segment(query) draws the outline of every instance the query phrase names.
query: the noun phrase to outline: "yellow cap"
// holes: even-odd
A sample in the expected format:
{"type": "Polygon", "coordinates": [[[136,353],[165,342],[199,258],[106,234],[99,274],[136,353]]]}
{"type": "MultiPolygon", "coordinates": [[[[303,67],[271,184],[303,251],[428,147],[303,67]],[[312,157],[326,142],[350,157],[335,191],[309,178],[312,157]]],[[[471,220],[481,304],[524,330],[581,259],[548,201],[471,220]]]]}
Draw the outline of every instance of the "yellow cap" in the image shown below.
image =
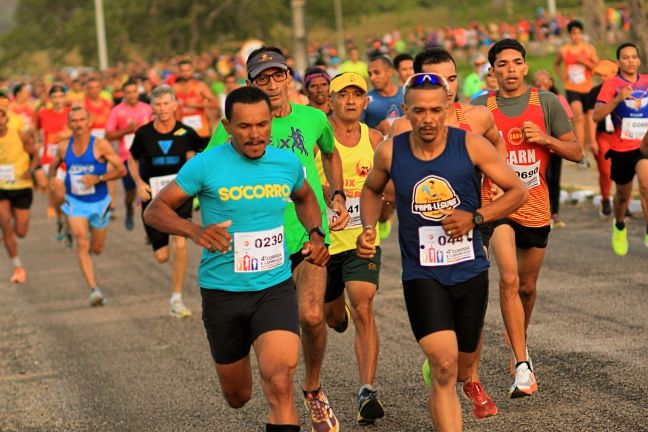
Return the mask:
{"type": "Polygon", "coordinates": [[[338,92],[347,87],[351,86],[355,86],[361,89],[366,93],[368,89],[365,79],[358,74],[351,72],[347,72],[349,73],[344,73],[334,78],[330,83],[330,93],[338,92]]]}

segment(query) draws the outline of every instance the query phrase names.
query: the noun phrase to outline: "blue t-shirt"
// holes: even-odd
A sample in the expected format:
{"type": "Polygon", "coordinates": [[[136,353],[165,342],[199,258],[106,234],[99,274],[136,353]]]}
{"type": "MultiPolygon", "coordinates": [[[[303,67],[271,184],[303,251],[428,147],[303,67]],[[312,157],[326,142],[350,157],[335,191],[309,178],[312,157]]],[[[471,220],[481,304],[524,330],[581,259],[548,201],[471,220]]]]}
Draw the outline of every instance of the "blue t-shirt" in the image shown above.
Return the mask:
{"type": "Polygon", "coordinates": [[[399,86],[396,94],[391,97],[386,97],[379,94],[375,89],[368,92],[369,102],[368,106],[362,116],[361,121],[365,123],[370,127],[374,128],[381,122],[386,119],[388,119],[392,122],[397,118],[403,115],[402,108],[401,108],[404,100],[402,87],[399,86]]]}
{"type": "Polygon", "coordinates": [[[203,227],[229,220],[233,223],[228,229],[233,240],[232,249],[227,253],[203,251],[199,271],[198,283],[203,288],[236,292],[259,291],[273,286],[291,277],[291,266],[284,233],[284,209],[291,202],[290,195],[301,188],[304,182],[304,174],[300,162],[293,154],[270,147],[266,148],[265,154],[260,159],[251,159],[239,154],[229,143],[203,152],[188,161],[179,172],[176,182],[187,195],[199,197],[203,227]]]}

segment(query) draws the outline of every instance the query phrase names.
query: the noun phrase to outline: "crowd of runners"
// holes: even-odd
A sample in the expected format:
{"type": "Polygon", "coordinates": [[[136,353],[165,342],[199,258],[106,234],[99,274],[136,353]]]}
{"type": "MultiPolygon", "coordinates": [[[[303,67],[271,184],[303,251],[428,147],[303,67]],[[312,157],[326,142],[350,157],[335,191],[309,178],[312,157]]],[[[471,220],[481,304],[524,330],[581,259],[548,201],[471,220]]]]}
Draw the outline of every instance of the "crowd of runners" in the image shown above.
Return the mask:
{"type": "Polygon", "coordinates": [[[600,59],[592,45],[584,41],[582,23],[573,20],[566,26],[570,38],[557,55],[554,71],[566,88],[566,99],[557,94],[551,71],[540,71],[528,82],[529,65],[524,44],[508,37],[491,44],[484,56],[476,58],[474,92],[461,91],[454,55],[443,47],[425,48],[414,56],[389,57],[379,53],[364,64],[353,51],[345,70],[335,76],[316,64],[303,72],[303,93],[297,92],[290,58],[280,49],[265,45],[251,51],[245,63],[246,85],[239,87],[234,76],[221,98],[197,75],[193,62],[181,60],[174,75],[154,88],[148,78],[131,77],[114,84],[110,95],[100,77],[90,73],[82,82],[55,82],[38,90],[22,83],[0,96],[0,220],[3,244],[14,266],[11,283],[25,284],[29,274],[18,252],[19,239],[27,236],[33,197],[45,200],[56,238],[75,248],[90,307],[105,306],[107,299],[93,271],[93,261],[103,252],[114,211],[122,213],[125,230],[134,230],[137,206],[155,260],[172,265],[170,315],[185,319],[193,314],[181,301],[187,265],[187,238],[203,249],[198,275],[205,331],[224,398],[233,409],[243,407],[252,395],[251,347],[255,350],[262,389],[268,404],[266,431],[300,431],[293,385],[295,371],[302,351],[305,375],[299,379],[313,432],[337,431],[341,428],[320,378],[329,329],[344,333],[352,324],[358,373],[357,422],[370,425],[387,414],[376,385],[379,339],[373,308],[381,271],[381,243],[397,225],[404,299],[413,334],[425,355],[422,379],[430,386],[429,413],[437,431],[461,431],[463,422],[455,385],[459,382],[477,420],[496,415],[499,410],[480,381],[478,371],[489,288],[488,270],[493,259],[498,269],[503,338],[510,349],[511,398],[532,396],[538,389],[527,332],[536,300],[537,284],[552,227],[565,226],[559,216],[561,159],[585,164],[590,150],[599,168],[602,217],[611,218],[611,250],[620,257],[629,253],[626,220],[633,184],[637,178],[646,227],[644,245],[648,245],[648,76],[639,74],[640,52],[631,42],[618,45],[615,59],[600,59]],[[115,201],[115,189],[123,187],[124,203],[115,201]]]}

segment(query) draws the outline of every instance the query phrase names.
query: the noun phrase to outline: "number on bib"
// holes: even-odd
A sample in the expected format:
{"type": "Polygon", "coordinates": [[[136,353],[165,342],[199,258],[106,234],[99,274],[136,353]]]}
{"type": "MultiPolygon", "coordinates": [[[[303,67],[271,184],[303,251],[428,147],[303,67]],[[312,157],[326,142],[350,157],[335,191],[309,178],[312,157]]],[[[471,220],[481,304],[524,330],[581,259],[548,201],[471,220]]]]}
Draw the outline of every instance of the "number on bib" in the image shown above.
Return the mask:
{"type": "Polygon", "coordinates": [[[173,174],[169,175],[149,178],[149,182],[151,190],[151,198],[153,198],[168,184],[176,178],[177,174],[173,174]]]}
{"type": "Polygon", "coordinates": [[[419,246],[420,266],[430,267],[450,265],[475,259],[473,244],[473,229],[459,239],[454,239],[447,235],[442,226],[425,226],[419,228],[419,246]]]}
{"type": "Polygon", "coordinates": [[[283,227],[279,227],[274,229],[263,231],[239,233],[234,233],[234,271],[237,273],[245,273],[267,271],[277,268],[284,264],[284,236],[283,227]]]}

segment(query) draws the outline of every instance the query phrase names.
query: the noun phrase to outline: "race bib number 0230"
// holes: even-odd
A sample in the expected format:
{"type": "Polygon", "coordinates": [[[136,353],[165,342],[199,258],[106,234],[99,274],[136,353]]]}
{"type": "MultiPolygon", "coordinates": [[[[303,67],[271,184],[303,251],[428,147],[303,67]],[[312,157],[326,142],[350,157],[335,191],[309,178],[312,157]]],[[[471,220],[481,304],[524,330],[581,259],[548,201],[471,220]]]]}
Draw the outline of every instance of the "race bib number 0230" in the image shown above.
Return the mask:
{"type": "Polygon", "coordinates": [[[420,265],[429,267],[450,265],[472,260],[475,258],[473,246],[473,231],[471,230],[460,238],[454,239],[447,235],[442,226],[426,226],[419,228],[420,265]]]}
{"type": "Polygon", "coordinates": [[[241,273],[258,272],[272,270],[284,264],[284,236],[283,227],[279,227],[274,229],[262,231],[239,233],[234,233],[234,272],[241,273]]]}

